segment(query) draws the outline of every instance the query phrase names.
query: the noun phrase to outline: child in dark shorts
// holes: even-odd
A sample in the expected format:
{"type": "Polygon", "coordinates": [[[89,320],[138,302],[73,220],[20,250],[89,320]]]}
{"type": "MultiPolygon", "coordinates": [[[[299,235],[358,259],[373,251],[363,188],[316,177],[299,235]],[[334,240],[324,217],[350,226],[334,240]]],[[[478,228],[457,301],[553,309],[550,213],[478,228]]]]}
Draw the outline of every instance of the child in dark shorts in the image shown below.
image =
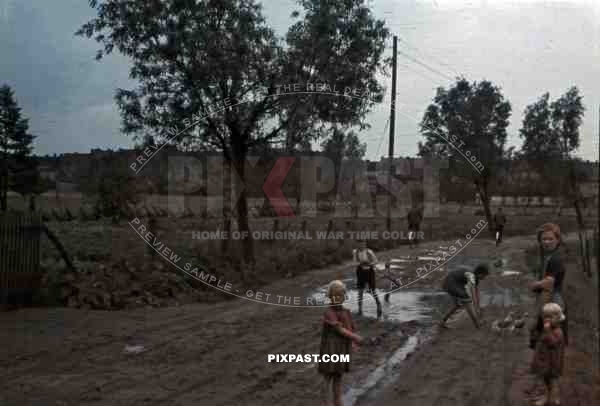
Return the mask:
{"type": "Polygon", "coordinates": [[[454,302],[454,306],[443,318],[440,324],[441,327],[447,328],[446,322],[455,312],[464,307],[477,328],[480,328],[481,323],[479,319],[480,307],[479,282],[485,278],[489,273],[487,264],[480,264],[471,271],[467,268],[463,268],[448,272],[443,284],[443,288],[452,298],[454,302]]]}
{"type": "Polygon", "coordinates": [[[350,371],[350,362],[323,362],[323,355],[350,355],[355,345],[363,343],[363,338],[355,333],[356,327],[350,311],[342,306],[345,298],[346,289],[342,281],[336,280],[330,283],[328,290],[328,296],[331,302],[325,313],[323,318],[320,351],[320,361],[318,367],[318,371],[324,377],[322,391],[323,406],[330,406],[329,398],[330,388],[333,390],[334,406],[343,406],[342,399],[342,375],[350,371]]]}
{"type": "Polygon", "coordinates": [[[374,297],[377,307],[377,316],[379,319],[382,315],[382,306],[376,291],[376,280],[375,267],[377,262],[377,258],[371,249],[368,248],[365,240],[359,240],[360,248],[353,251],[354,262],[358,262],[356,273],[358,296],[358,315],[362,315],[363,295],[366,287],[368,284],[368,292],[374,297]]]}

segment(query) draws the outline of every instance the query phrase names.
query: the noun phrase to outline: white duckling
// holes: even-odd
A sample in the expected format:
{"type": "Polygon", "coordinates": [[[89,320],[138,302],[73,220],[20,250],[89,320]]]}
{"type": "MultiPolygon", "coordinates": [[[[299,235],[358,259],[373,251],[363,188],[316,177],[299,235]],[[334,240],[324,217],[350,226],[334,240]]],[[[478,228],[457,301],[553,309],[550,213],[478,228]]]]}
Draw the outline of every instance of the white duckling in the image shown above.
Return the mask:
{"type": "Polygon", "coordinates": [[[513,318],[514,314],[513,312],[509,312],[509,313],[505,319],[501,322],[500,322],[499,326],[502,328],[509,328],[512,324],[513,326],[513,318]]]}
{"type": "Polygon", "coordinates": [[[501,327],[499,326],[500,322],[499,320],[495,320],[492,324],[491,327],[492,331],[498,334],[500,334],[502,331],[501,327]]]}
{"type": "Polygon", "coordinates": [[[529,317],[528,313],[524,313],[521,318],[515,320],[514,323],[514,327],[518,333],[522,330],[526,323],[526,319],[529,317]]]}

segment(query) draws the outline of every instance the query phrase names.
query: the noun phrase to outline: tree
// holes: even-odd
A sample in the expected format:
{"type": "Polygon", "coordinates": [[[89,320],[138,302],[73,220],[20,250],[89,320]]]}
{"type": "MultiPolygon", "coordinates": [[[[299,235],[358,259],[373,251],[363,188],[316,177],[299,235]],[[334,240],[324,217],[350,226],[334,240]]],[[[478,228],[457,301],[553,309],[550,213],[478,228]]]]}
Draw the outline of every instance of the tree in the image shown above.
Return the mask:
{"type": "MultiPolygon", "coordinates": [[[[377,83],[376,72],[384,70],[382,57],[388,32],[382,21],[375,20],[363,0],[302,0],[298,3],[306,10],[303,19],[297,11],[291,15],[298,20],[288,31],[284,44],[266,24],[260,6],[253,0],[169,0],[90,0],[90,5],[97,11],[97,17],[82,26],[75,34],[94,39],[104,46],[97,54],[98,59],[116,49],[132,59],[131,77],[141,84],[134,90],[119,89],[115,98],[121,112],[124,132],[135,135],[143,132],[159,135],[172,128],[173,142],[181,145],[188,141],[220,151],[233,165],[243,182],[246,157],[253,147],[306,138],[316,128],[331,123],[366,126],[365,117],[374,104],[382,100],[382,87],[377,83]],[[338,90],[346,87],[368,90],[370,98],[352,98],[328,95],[323,93],[279,95],[281,87],[297,83],[306,88],[308,83],[336,84],[338,90]],[[201,113],[234,106],[214,114],[201,113]],[[260,90],[263,96],[255,97],[260,90]]],[[[240,231],[248,231],[248,208],[244,187],[237,207],[240,231]]],[[[245,239],[243,252],[246,262],[253,262],[252,239],[245,239]]]]}
{"type": "Polygon", "coordinates": [[[572,87],[565,94],[549,104],[549,94],[545,93],[536,103],[526,107],[520,135],[523,141],[520,153],[520,157],[527,160],[530,167],[551,182],[545,182],[548,186],[547,192],[562,196],[570,195],[569,200],[579,201],[575,192],[577,185],[575,181],[584,174],[578,169],[582,166],[572,159],[572,153],[579,147],[579,128],[581,124],[584,112],[584,107],[577,87],[572,87]]]}
{"type": "Polygon", "coordinates": [[[425,138],[425,143],[419,142],[419,155],[440,158],[446,158],[456,162],[450,166],[455,167],[457,176],[469,179],[475,186],[484,208],[487,220],[491,225],[492,221],[490,206],[489,186],[491,178],[500,167],[505,154],[504,149],[511,110],[510,102],[505,101],[500,89],[488,81],[469,83],[465,78],[458,78],[456,84],[449,89],[438,88],[433,103],[429,105],[420,124],[420,132],[425,138]],[[470,157],[467,163],[465,156],[470,157]]]}
{"type": "Polygon", "coordinates": [[[527,106],[525,109],[522,127],[519,131],[520,137],[523,138],[523,144],[520,153],[521,158],[526,159],[538,159],[541,157],[545,159],[555,159],[560,157],[561,153],[561,147],[557,132],[552,127],[551,119],[552,113],[549,101],[549,93],[544,93],[539,100],[531,105],[527,106]]]}
{"type": "Polygon", "coordinates": [[[366,143],[361,143],[356,133],[353,131],[348,132],[347,134],[342,130],[338,128],[331,128],[329,137],[322,143],[323,152],[335,159],[336,164],[339,165],[343,159],[347,159],[362,160],[366,153],[366,143]]]}
{"type": "Polygon", "coordinates": [[[35,211],[35,197],[52,189],[53,185],[50,181],[42,178],[39,172],[37,163],[35,158],[27,158],[29,159],[22,160],[20,165],[15,169],[13,170],[9,180],[9,189],[20,194],[26,202],[29,196],[29,208],[31,211],[35,211]]]}
{"type": "Polygon", "coordinates": [[[556,100],[548,105],[549,93],[544,94],[539,101],[526,108],[525,115],[520,133],[523,140],[521,155],[530,160],[532,166],[544,179],[547,186],[547,192],[553,192],[554,196],[571,203],[575,209],[580,233],[580,239],[585,228],[582,211],[584,197],[579,187],[589,176],[582,161],[573,157],[572,153],[578,148],[580,141],[579,128],[582,122],[585,109],[578,88],[573,86],[556,100]]]}
{"type": "Polygon", "coordinates": [[[7,194],[11,183],[19,182],[20,177],[13,177],[16,172],[27,172],[36,171],[35,165],[35,161],[30,158],[33,147],[33,141],[35,137],[28,132],[29,125],[27,119],[21,117],[21,110],[18,106],[11,88],[7,85],[3,85],[0,89],[0,149],[2,162],[0,170],[0,208],[4,213],[7,209],[7,194]]]}
{"type": "Polygon", "coordinates": [[[79,180],[83,192],[86,198],[90,198],[93,203],[94,209],[96,216],[112,217],[114,223],[118,223],[124,208],[129,204],[135,205],[139,202],[140,187],[144,187],[137,180],[128,167],[128,161],[121,159],[116,155],[111,150],[109,154],[92,159],[92,165],[88,168],[89,172],[81,176],[79,180]]]}

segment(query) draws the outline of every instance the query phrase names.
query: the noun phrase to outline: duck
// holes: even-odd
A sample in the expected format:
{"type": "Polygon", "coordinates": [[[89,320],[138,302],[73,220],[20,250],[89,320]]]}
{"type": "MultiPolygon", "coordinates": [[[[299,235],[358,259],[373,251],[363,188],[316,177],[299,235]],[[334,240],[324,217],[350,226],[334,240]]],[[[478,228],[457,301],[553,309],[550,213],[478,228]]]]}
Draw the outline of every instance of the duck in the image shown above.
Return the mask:
{"type": "Polygon", "coordinates": [[[516,332],[520,332],[523,327],[524,327],[526,323],[526,319],[529,317],[528,313],[524,313],[521,318],[515,320],[514,323],[514,328],[518,331],[516,332]]]}
{"type": "Polygon", "coordinates": [[[505,319],[500,322],[499,323],[499,327],[503,328],[507,328],[513,325],[513,319],[514,313],[512,312],[510,312],[505,319]]]}
{"type": "Polygon", "coordinates": [[[500,322],[499,320],[495,320],[492,324],[491,327],[492,331],[498,334],[500,334],[502,331],[501,327],[499,326],[500,322]]]}

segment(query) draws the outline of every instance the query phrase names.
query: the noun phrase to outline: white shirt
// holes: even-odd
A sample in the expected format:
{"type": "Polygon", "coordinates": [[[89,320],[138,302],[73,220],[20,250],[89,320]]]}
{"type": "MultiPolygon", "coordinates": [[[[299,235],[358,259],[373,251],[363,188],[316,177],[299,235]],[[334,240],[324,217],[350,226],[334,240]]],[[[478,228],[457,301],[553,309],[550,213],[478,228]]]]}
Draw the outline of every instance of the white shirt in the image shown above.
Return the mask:
{"type": "Polygon", "coordinates": [[[374,266],[377,262],[377,258],[374,253],[371,249],[359,249],[361,250],[354,249],[353,254],[354,262],[358,262],[362,266],[374,266]]]}
{"type": "Polygon", "coordinates": [[[476,284],[476,280],[475,275],[471,272],[466,272],[465,275],[468,281],[466,285],[465,284],[465,289],[467,293],[471,298],[472,299],[474,299],[473,294],[476,284]]]}

